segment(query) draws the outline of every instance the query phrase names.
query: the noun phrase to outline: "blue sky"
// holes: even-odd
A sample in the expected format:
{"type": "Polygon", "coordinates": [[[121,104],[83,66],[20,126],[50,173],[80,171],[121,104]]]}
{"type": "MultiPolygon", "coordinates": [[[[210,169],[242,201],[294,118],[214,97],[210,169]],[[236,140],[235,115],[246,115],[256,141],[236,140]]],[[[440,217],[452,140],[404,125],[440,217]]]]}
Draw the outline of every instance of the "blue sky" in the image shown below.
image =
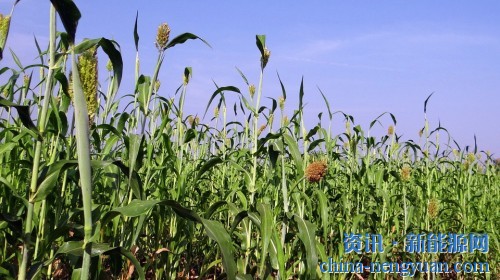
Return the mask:
{"type": "MultiPolygon", "coordinates": [[[[264,77],[264,96],[278,98],[281,94],[276,72],[280,75],[287,89],[289,110],[297,108],[300,80],[304,76],[307,125],[310,129],[317,121],[318,112],[327,112],[317,86],[325,93],[334,111],[341,111],[354,116],[356,122],[367,129],[370,122],[383,112],[392,112],[398,120],[396,132],[403,135],[403,139],[413,139],[418,142],[418,130],[424,125],[423,102],[434,91],[427,112],[432,129],[440,122],[461,146],[472,145],[476,134],[480,150],[488,150],[500,157],[500,1],[387,1],[260,1],[125,1],[121,0],[93,1],[76,1],[82,13],[77,39],[103,37],[117,40],[121,47],[125,68],[120,95],[130,94],[133,87],[133,73],[135,54],[132,32],[136,11],[139,11],[141,73],[151,76],[157,55],[154,43],[157,25],[166,21],[172,29],[172,36],[191,31],[211,43],[211,49],[199,41],[192,41],[168,50],[160,76],[162,82],[161,95],[171,97],[182,81],[181,76],[185,66],[193,66],[193,75],[188,92],[186,107],[189,113],[202,115],[214,88],[212,80],[221,86],[234,85],[246,91],[246,87],[235,68],[240,68],[252,83],[258,84],[259,64],[259,53],[255,45],[255,34],[267,34],[267,47],[273,52],[264,77]]],[[[7,48],[13,48],[25,65],[35,62],[36,51],[33,41],[33,33],[42,42],[47,42],[49,1],[22,0],[15,9],[7,48]]],[[[372,129],[371,135],[382,135],[391,123],[389,116],[382,118],[382,125],[372,129]]],[[[334,132],[339,133],[345,128],[341,115],[335,115],[333,127],[334,132]]],[[[0,1],[0,12],[7,14],[10,10],[12,1],[0,1]]],[[[8,52],[1,64],[14,66],[8,52]]],[[[441,133],[441,142],[447,137],[441,133]]]]}

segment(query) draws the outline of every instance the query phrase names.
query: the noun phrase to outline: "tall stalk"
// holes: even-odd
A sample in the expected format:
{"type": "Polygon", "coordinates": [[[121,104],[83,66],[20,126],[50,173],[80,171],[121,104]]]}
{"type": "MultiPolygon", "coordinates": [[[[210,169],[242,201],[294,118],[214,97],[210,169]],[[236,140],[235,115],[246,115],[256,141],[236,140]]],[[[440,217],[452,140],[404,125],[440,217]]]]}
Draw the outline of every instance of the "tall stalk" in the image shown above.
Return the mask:
{"type": "Polygon", "coordinates": [[[75,126],[77,150],[78,165],[80,176],[80,185],[82,193],[82,197],[84,217],[84,250],[81,276],[81,280],[90,278],[90,267],[92,244],[91,240],[92,234],[92,184],[90,159],[89,126],[89,119],[86,101],[82,87],[76,57],[74,47],[71,48],[72,63],[72,71],[74,99],[75,126]]]}
{"type": "MultiPolygon", "coordinates": [[[[29,196],[30,198],[37,192],[37,183],[41,158],[43,139],[46,123],[48,109],[53,85],[52,82],[54,73],[55,63],[56,30],[56,13],[55,9],[51,4],[50,13],[49,38],[49,69],[46,78],[45,89],[43,103],[39,117],[38,128],[42,137],[36,140],[35,151],[33,163],[32,174],[29,191],[29,196]]],[[[31,235],[34,210],[34,202],[30,199],[28,203],[27,211],[27,215],[23,238],[24,243],[23,250],[23,256],[21,265],[19,269],[18,278],[20,280],[26,279],[26,273],[29,256],[29,248],[31,241],[31,235]]]]}

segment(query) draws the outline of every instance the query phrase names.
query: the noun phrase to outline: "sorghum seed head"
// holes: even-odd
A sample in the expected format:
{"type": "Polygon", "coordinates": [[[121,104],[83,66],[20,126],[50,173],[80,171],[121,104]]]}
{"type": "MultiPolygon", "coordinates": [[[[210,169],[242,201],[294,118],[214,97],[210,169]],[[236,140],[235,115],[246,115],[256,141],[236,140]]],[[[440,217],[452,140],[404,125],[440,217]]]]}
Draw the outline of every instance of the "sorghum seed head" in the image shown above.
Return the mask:
{"type": "Polygon", "coordinates": [[[409,181],[411,177],[411,168],[409,166],[405,166],[403,167],[402,167],[400,171],[400,175],[403,181],[409,181]]]}
{"type": "Polygon", "coordinates": [[[290,121],[289,120],[288,116],[285,115],[283,118],[283,124],[284,126],[288,126],[290,121]]]}
{"type": "Polygon", "coordinates": [[[184,85],[188,85],[188,84],[190,80],[190,76],[188,75],[183,75],[183,83],[184,85]]]}
{"type": "Polygon", "coordinates": [[[168,24],[167,23],[163,23],[158,27],[156,40],[155,44],[157,48],[159,51],[163,51],[167,48],[167,44],[169,40],[170,32],[170,28],[168,24]]]}
{"type": "Polygon", "coordinates": [[[469,153],[467,156],[467,157],[466,161],[470,163],[473,163],[475,161],[476,157],[474,153],[469,153]]]}
{"type": "Polygon", "coordinates": [[[111,72],[113,70],[113,66],[111,60],[108,60],[107,65],[106,63],[106,68],[108,72],[111,72]]]}
{"type": "Polygon", "coordinates": [[[249,92],[251,97],[253,98],[255,94],[256,88],[255,89],[255,85],[252,84],[252,85],[249,86],[249,92]]]}
{"type": "Polygon", "coordinates": [[[274,113],[270,114],[268,121],[268,124],[271,125],[273,123],[274,119],[274,114],[272,114],[274,113]]]}
{"type": "Polygon", "coordinates": [[[199,124],[199,117],[195,117],[191,115],[188,117],[188,121],[191,126],[195,126],[195,125],[199,124]]]}
{"type": "Polygon", "coordinates": [[[94,117],[97,112],[99,106],[98,103],[98,69],[97,50],[96,46],[82,53],[78,58],[79,62],[78,68],[82,85],[82,88],[87,102],[87,106],[89,117],[90,122],[92,123],[94,117]]]}
{"type": "Polygon", "coordinates": [[[7,39],[10,27],[11,18],[8,14],[8,16],[4,16],[3,14],[0,14],[0,60],[1,60],[3,56],[2,55],[7,39]]]}
{"type": "Polygon", "coordinates": [[[388,127],[388,131],[387,134],[389,135],[393,135],[394,133],[395,128],[393,127],[395,126],[391,125],[388,127]]]}
{"type": "Polygon", "coordinates": [[[435,198],[431,198],[428,204],[428,214],[431,219],[435,219],[438,215],[439,211],[439,201],[435,198]]]}
{"type": "Polygon", "coordinates": [[[343,145],[344,149],[348,150],[350,147],[350,142],[348,141],[344,142],[343,145]]]}
{"type": "Polygon", "coordinates": [[[264,52],[261,58],[261,66],[263,70],[266,66],[269,60],[270,56],[270,52],[271,53],[265,46],[264,51],[264,52]]]}
{"type": "Polygon", "coordinates": [[[261,125],[258,131],[258,135],[259,135],[267,128],[267,124],[262,124],[264,125],[261,125]]]}
{"type": "Polygon", "coordinates": [[[282,96],[280,96],[279,99],[279,106],[282,111],[284,110],[285,102],[285,98],[282,96]]]}
{"type": "Polygon", "coordinates": [[[159,90],[159,89],[161,85],[161,84],[160,80],[156,80],[154,85],[154,89],[157,94],[159,90]]]}
{"type": "Polygon", "coordinates": [[[214,117],[217,118],[219,117],[219,107],[215,107],[214,110],[214,117]]]}
{"type": "Polygon", "coordinates": [[[23,82],[25,86],[28,86],[28,84],[30,80],[30,76],[26,75],[24,75],[23,78],[23,82]]]}
{"type": "Polygon", "coordinates": [[[305,174],[306,179],[311,183],[316,183],[320,181],[320,180],[324,178],[327,172],[327,165],[325,161],[315,161],[310,164],[306,167],[305,174]]]}

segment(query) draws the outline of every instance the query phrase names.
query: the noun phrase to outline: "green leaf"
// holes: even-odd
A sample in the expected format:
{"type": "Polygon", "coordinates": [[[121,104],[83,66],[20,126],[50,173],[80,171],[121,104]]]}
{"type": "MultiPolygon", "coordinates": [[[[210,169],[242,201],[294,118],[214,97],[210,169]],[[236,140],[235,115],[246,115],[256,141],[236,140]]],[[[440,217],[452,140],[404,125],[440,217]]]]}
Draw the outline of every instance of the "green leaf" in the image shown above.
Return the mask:
{"type": "Polygon", "coordinates": [[[303,108],[303,103],[304,89],[303,78],[302,76],[301,85],[300,83],[299,98],[299,110],[302,110],[303,108]]]}
{"type": "MultiPolygon", "coordinates": [[[[132,185],[132,181],[134,177],[134,172],[137,168],[141,167],[140,166],[136,168],[138,161],[140,162],[140,158],[138,158],[138,156],[141,150],[143,142],[144,142],[144,137],[143,135],[131,134],[129,137],[128,149],[129,159],[129,171],[128,175],[129,185],[132,185]]],[[[139,199],[143,199],[143,195],[141,191],[139,189],[136,194],[137,198],[139,199]]]]}
{"type": "Polygon", "coordinates": [[[208,210],[204,212],[204,218],[209,219],[215,212],[216,211],[223,206],[227,205],[227,201],[221,200],[222,201],[218,201],[210,206],[208,210]]]}
{"type": "Polygon", "coordinates": [[[434,93],[434,92],[432,93],[428,96],[424,102],[424,114],[426,113],[427,109],[427,104],[429,100],[434,93]]]}
{"type": "Polygon", "coordinates": [[[34,133],[38,135],[39,139],[41,139],[41,135],[40,133],[31,119],[30,111],[28,106],[19,105],[11,102],[1,97],[0,98],[0,107],[10,107],[15,108],[23,125],[34,132],[34,133]]]}
{"type": "Polygon", "coordinates": [[[203,174],[215,166],[221,163],[223,163],[223,160],[219,157],[213,157],[204,163],[198,170],[199,170],[195,179],[194,181],[196,184],[203,174]]]}
{"type": "Polygon", "coordinates": [[[300,152],[299,149],[297,141],[291,136],[288,134],[283,134],[284,139],[289,149],[296,166],[296,170],[300,177],[303,175],[303,160],[300,152]]]}
{"type": "Polygon", "coordinates": [[[198,39],[205,43],[207,46],[211,47],[205,40],[191,33],[184,33],[174,38],[167,44],[166,49],[169,48],[173,47],[178,44],[182,44],[186,42],[187,40],[191,40],[198,39]]]}
{"type": "Polygon", "coordinates": [[[126,206],[115,208],[111,211],[120,213],[122,215],[126,217],[136,217],[138,216],[146,213],[159,203],[161,202],[157,200],[133,200],[126,206]]]}
{"type": "Polygon", "coordinates": [[[256,35],[256,44],[258,48],[261,53],[261,57],[263,57],[264,56],[265,48],[266,35],[256,35]]]}
{"type": "Polygon", "coordinates": [[[100,38],[99,45],[108,56],[112,63],[113,71],[114,78],[112,82],[112,90],[113,94],[117,92],[120,85],[121,84],[123,68],[123,62],[121,54],[119,50],[119,45],[114,41],[109,40],[105,38],[100,38]]]}
{"type": "Polygon", "coordinates": [[[320,92],[324,100],[327,107],[328,112],[329,116],[330,121],[331,120],[333,116],[333,113],[332,113],[330,105],[327,99],[319,87],[318,88],[318,89],[320,92]]]}
{"type": "Polygon", "coordinates": [[[271,208],[269,204],[258,203],[257,207],[257,211],[258,211],[261,218],[260,231],[262,240],[260,269],[260,275],[264,275],[265,267],[265,261],[267,257],[269,244],[270,243],[273,230],[273,214],[271,208]]]}
{"type": "Polygon", "coordinates": [[[9,49],[13,58],[14,61],[18,67],[22,69],[24,68],[21,63],[19,59],[12,49],[9,49]]]}
{"type": "Polygon", "coordinates": [[[286,90],[280,77],[278,73],[277,73],[280,84],[282,91],[283,99],[286,100],[286,90]]]}
{"type": "Polygon", "coordinates": [[[317,206],[321,219],[323,230],[323,235],[326,239],[328,233],[329,219],[329,213],[328,200],[326,195],[322,190],[318,189],[315,192],[316,197],[317,195],[318,201],[317,206]]]}
{"type": "Polygon", "coordinates": [[[79,44],[75,46],[74,51],[76,54],[80,54],[91,48],[95,46],[101,47],[103,51],[107,54],[112,64],[114,77],[112,86],[112,90],[113,94],[117,92],[121,82],[123,69],[123,62],[121,54],[119,50],[119,45],[117,42],[101,37],[103,38],[91,39],[85,39],[79,44]]]}
{"type": "Polygon", "coordinates": [[[308,148],[308,152],[310,152],[314,150],[320,143],[325,142],[325,140],[323,139],[320,139],[316,140],[312,142],[311,143],[308,148]]]}
{"type": "MultiPolygon", "coordinates": [[[[135,270],[138,274],[140,279],[145,279],[145,275],[140,263],[130,251],[125,249],[121,247],[112,247],[107,244],[103,243],[93,243],[92,246],[91,256],[93,257],[105,254],[119,253],[129,259],[135,266],[135,270]]],[[[68,241],[63,244],[56,253],[55,256],[60,254],[71,255],[80,257],[83,256],[83,251],[84,241],[68,241]]],[[[52,259],[44,263],[46,265],[51,265],[52,259]]]]}
{"type": "Polygon", "coordinates": [[[204,118],[213,100],[216,96],[220,94],[223,95],[224,91],[229,91],[241,94],[241,91],[237,88],[233,86],[228,86],[224,87],[218,87],[217,89],[212,95],[206,107],[205,113],[204,114],[204,118]]]}
{"type": "Polygon", "coordinates": [[[138,12],[137,10],[136,17],[134,27],[134,41],[136,50],[138,53],[138,44],[139,40],[138,27],[138,12]]]}
{"type": "Polygon", "coordinates": [[[226,230],[220,222],[211,220],[203,219],[202,217],[201,222],[203,223],[207,236],[211,239],[217,242],[222,253],[222,260],[224,269],[227,275],[228,279],[236,279],[237,269],[236,263],[234,259],[234,249],[232,241],[230,236],[226,230]]]}
{"type": "Polygon", "coordinates": [[[79,10],[74,1],[70,0],[51,0],[52,4],[58,13],[65,29],[68,35],[70,44],[74,44],[75,40],[75,37],[79,19],[81,18],[81,14],[79,10]]]}
{"type": "Polygon", "coordinates": [[[9,152],[17,146],[19,145],[16,143],[10,142],[8,143],[4,143],[0,144],[0,154],[4,153],[9,152]]]}
{"type": "Polygon", "coordinates": [[[297,224],[299,231],[297,235],[302,242],[306,251],[306,279],[316,279],[316,270],[318,263],[318,258],[316,250],[316,246],[315,235],[316,229],[315,225],[309,222],[304,220],[298,215],[294,214],[294,219],[297,224]]]}

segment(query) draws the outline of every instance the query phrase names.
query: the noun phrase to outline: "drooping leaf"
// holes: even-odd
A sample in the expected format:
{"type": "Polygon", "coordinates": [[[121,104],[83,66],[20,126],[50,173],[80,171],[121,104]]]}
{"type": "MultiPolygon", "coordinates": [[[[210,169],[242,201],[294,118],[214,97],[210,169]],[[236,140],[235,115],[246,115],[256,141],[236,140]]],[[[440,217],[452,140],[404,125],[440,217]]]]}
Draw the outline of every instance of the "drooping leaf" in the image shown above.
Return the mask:
{"type": "Polygon", "coordinates": [[[316,268],[318,264],[318,258],[317,254],[316,247],[315,235],[316,229],[315,225],[303,219],[299,216],[295,214],[294,219],[297,224],[299,231],[297,235],[302,242],[306,252],[306,256],[305,260],[306,264],[306,279],[316,279],[316,268]]]}
{"type": "Polygon", "coordinates": [[[173,47],[178,44],[182,44],[189,40],[199,39],[200,40],[208,46],[211,47],[209,43],[203,39],[194,34],[190,33],[184,33],[180,35],[179,35],[168,42],[166,48],[170,48],[173,47]]]}
{"type": "Polygon", "coordinates": [[[204,114],[204,118],[212,102],[217,95],[222,94],[223,96],[224,91],[228,91],[233,92],[240,94],[241,94],[241,91],[237,88],[233,86],[228,86],[224,87],[218,87],[216,91],[213,93],[206,107],[205,113],[204,114]]]}
{"type": "Polygon", "coordinates": [[[220,222],[211,220],[203,219],[202,217],[201,221],[204,225],[205,231],[208,237],[216,242],[217,242],[222,253],[222,260],[224,269],[227,275],[227,279],[236,279],[237,272],[237,268],[236,263],[234,259],[234,250],[233,243],[229,234],[220,222]]]}
{"type": "Polygon", "coordinates": [[[10,107],[15,108],[23,125],[25,126],[36,134],[38,135],[39,139],[41,139],[41,135],[37,128],[31,119],[29,108],[28,106],[20,105],[16,104],[5,99],[1,97],[0,98],[0,107],[10,107]]]}
{"type": "Polygon", "coordinates": [[[81,14],[79,10],[74,1],[70,0],[51,0],[51,2],[54,7],[59,15],[65,29],[67,33],[70,44],[74,44],[75,40],[76,30],[77,30],[78,22],[81,18],[81,14]]]}
{"type": "Polygon", "coordinates": [[[424,102],[424,114],[426,113],[427,109],[427,104],[429,100],[434,93],[434,92],[432,93],[428,96],[424,102]]]}
{"type": "Polygon", "coordinates": [[[205,172],[206,172],[215,166],[221,163],[223,163],[223,160],[219,157],[214,157],[204,162],[204,163],[198,170],[196,177],[194,181],[194,182],[198,182],[198,181],[205,172]]]}

